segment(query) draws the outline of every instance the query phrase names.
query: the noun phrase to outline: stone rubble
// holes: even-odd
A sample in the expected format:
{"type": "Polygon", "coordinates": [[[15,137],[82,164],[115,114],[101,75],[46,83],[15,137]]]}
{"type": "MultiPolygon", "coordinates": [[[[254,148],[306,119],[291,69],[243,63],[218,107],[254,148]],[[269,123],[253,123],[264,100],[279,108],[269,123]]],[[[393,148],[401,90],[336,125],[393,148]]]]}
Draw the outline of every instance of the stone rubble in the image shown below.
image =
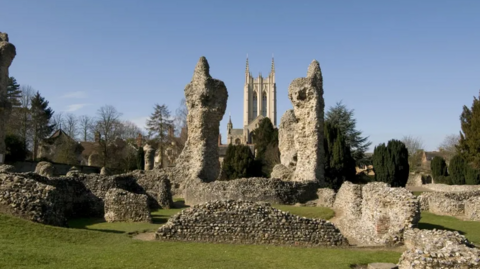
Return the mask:
{"type": "Polygon", "coordinates": [[[15,172],[15,167],[11,165],[1,164],[0,165],[0,173],[11,173],[15,172]]]}
{"type": "Polygon", "coordinates": [[[105,213],[104,217],[107,222],[150,222],[152,221],[148,205],[148,197],[143,194],[137,194],[126,191],[121,189],[113,188],[106,193],[105,200],[105,213]]]}
{"type": "Polygon", "coordinates": [[[324,110],[323,87],[323,80],[322,75],[318,61],[313,60],[308,69],[307,77],[294,79],[289,87],[289,96],[294,108],[294,114],[297,121],[294,134],[295,148],[297,151],[297,163],[292,181],[307,181],[316,180],[321,184],[325,182],[324,175],[324,130],[324,110]]]}
{"type": "Polygon", "coordinates": [[[293,215],[271,207],[269,203],[244,201],[223,200],[197,205],[186,209],[170,218],[166,224],[158,229],[156,236],[157,240],[199,241],[208,242],[255,244],[293,245],[298,246],[348,246],[348,242],[334,225],[328,221],[317,219],[310,219],[293,215]]]}
{"type": "Polygon", "coordinates": [[[399,269],[408,269],[412,268],[417,269],[444,268],[466,268],[480,268],[480,250],[474,247],[465,237],[457,232],[442,230],[428,230],[410,229],[405,231],[404,237],[407,249],[402,255],[398,263],[399,269]]]}
{"type": "Polygon", "coordinates": [[[36,173],[42,176],[49,177],[53,177],[55,174],[55,168],[52,163],[43,161],[38,163],[35,169],[35,173],[36,173]]]}
{"type": "Polygon", "coordinates": [[[404,188],[391,188],[388,184],[380,182],[369,183],[363,186],[354,184],[347,181],[341,187],[336,195],[335,201],[333,206],[337,214],[334,223],[349,240],[363,246],[394,246],[403,244],[403,234],[406,229],[415,227],[420,218],[419,204],[415,196],[410,192],[404,188]]]}

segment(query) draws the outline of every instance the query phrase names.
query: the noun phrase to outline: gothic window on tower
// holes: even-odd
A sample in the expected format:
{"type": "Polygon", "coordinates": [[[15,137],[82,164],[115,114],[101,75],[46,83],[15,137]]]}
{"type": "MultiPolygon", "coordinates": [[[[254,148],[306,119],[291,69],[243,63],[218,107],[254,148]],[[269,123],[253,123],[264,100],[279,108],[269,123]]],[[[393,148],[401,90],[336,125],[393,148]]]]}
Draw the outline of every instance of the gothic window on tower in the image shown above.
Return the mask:
{"type": "Polygon", "coordinates": [[[255,118],[257,115],[257,94],[255,91],[253,94],[253,114],[255,118]]]}
{"type": "Polygon", "coordinates": [[[265,92],[263,92],[262,97],[262,114],[265,118],[267,115],[267,97],[265,92]]]}

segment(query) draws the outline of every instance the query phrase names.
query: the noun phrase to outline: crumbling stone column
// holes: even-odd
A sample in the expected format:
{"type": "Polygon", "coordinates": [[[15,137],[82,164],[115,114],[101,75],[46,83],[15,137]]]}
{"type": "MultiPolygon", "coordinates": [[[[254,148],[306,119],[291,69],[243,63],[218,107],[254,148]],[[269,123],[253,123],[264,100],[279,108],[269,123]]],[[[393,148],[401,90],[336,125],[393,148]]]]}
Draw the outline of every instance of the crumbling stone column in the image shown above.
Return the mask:
{"type": "Polygon", "coordinates": [[[289,87],[289,96],[294,108],[294,114],[297,120],[294,137],[297,153],[297,163],[294,175],[292,180],[297,181],[304,181],[315,180],[321,183],[325,182],[324,177],[324,147],[323,143],[324,135],[324,110],[323,87],[323,79],[320,67],[318,61],[313,60],[308,69],[307,77],[294,79],[289,87]]]}
{"type": "Polygon", "coordinates": [[[8,69],[16,55],[16,49],[14,45],[9,43],[8,34],[0,32],[0,164],[4,163],[5,159],[6,150],[5,139],[5,134],[6,124],[11,107],[7,97],[7,90],[9,75],[8,69]]]}
{"type": "Polygon", "coordinates": [[[144,146],[145,157],[144,158],[145,161],[144,170],[149,171],[147,170],[151,170],[154,168],[155,150],[151,145],[148,144],[144,146]]]}
{"type": "Polygon", "coordinates": [[[282,117],[280,123],[278,132],[279,146],[279,150],[281,153],[281,164],[291,169],[295,169],[297,161],[297,150],[295,147],[295,141],[294,139],[297,121],[293,110],[287,110],[282,117]]]}
{"type": "Polygon", "coordinates": [[[196,66],[192,80],[185,88],[185,94],[188,113],[187,117],[188,137],[186,144],[176,163],[177,168],[183,170],[182,173],[188,178],[198,178],[204,182],[210,182],[216,180],[220,171],[220,166],[218,152],[218,138],[220,122],[225,112],[228,96],[227,90],[223,81],[212,78],[209,73],[209,65],[205,57],[201,57],[196,66]]]}

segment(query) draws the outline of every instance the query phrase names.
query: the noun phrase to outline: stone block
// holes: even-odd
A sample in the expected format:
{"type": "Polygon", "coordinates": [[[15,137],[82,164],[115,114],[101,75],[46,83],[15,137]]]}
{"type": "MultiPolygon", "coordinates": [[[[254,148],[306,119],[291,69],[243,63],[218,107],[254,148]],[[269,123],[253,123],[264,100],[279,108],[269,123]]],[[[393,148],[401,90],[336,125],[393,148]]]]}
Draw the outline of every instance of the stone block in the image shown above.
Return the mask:
{"type": "Polygon", "coordinates": [[[114,188],[109,190],[106,194],[105,199],[105,220],[108,222],[151,222],[151,217],[148,206],[148,199],[147,195],[141,194],[137,194],[126,191],[121,189],[114,188]]]}

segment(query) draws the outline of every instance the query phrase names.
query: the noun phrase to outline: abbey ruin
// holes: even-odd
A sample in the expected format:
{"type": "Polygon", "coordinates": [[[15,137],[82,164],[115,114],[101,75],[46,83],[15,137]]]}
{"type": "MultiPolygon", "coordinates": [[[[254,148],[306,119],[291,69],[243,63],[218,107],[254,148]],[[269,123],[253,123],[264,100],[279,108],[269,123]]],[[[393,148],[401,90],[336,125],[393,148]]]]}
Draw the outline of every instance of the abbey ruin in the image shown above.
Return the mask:
{"type": "MultiPolygon", "coordinates": [[[[397,264],[398,268],[480,268],[480,251],[461,234],[444,230],[418,230],[421,210],[443,215],[462,217],[476,221],[480,219],[479,191],[458,189],[453,186],[438,186],[416,198],[407,188],[393,188],[385,183],[354,184],[346,181],[337,192],[325,187],[324,148],[323,141],[324,116],[323,79],[319,62],[315,60],[310,63],[305,77],[293,80],[287,92],[293,106],[281,119],[279,132],[281,163],[275,166],[271,178],[241,178],[219,182],[220,166],[218,152],[219,125],[225,113],[228,95],[224,82],[211,76],[207,59],[201,56],[194,70],[192,79],[184,89],[187,105],[188,139],[174,167],[154,168],[154,150],[146,150],[148,169],[110,176],[106,170],[102,173],[85,174],[74,168],[63,176],[57,176],[51,163],[39,163],[35,172],[19,173],[12,166],[0,165],[0,212],[44,224],[66,227],[68,220],[74,217],[98,217],[110,222],[152,222],[151,209],[174,207],[172,196],[182,197],[190,207],[173,216],[155,232],[155,240],[211,242],[345,248],[402,246],[406,248],[397,264]],[[332,221],[301,217],[273,208],[273,204],[331,207],[337,213],[332,221]]],[[[8,42],[8,35],[0,33],[0,125],[8,114],[8,103],[6,97],[6,82],[9,67],[15,55],[15,47],[8,42]]],[[[264,94],[260,90],[255,103],[248,104],[248,123],[263,114],[274,117],[276,112],[269,101],[262,103],[264,96],[275,96],[274,63],[264,94]]],[[[254,80],[248,73],[246,91],[254,96],[262,78],[254,80]]],[[[3,126],[0,130],[0,164],[5,151],[3,126]]]]}

